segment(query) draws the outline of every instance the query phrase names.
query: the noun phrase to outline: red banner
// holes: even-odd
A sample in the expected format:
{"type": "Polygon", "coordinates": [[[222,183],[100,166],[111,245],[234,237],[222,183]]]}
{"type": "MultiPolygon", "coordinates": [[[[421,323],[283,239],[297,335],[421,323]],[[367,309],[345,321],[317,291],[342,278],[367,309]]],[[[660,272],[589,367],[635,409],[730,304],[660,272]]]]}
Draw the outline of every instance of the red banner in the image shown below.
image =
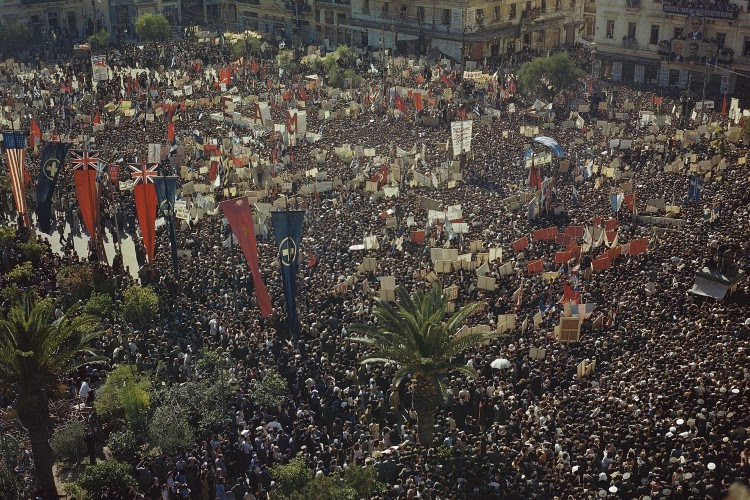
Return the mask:
{"type": "Polygon", "coordinates": [[[611,263],[609,257],[605,256],[604,256],[593,261],[593,271],[596,272],[601,270],[606,269],[611,267],[611,263]]]}
{"type": "Polygon", "coordinates": [[[157,167],[156,163],[148,167],[145,163],[140,165],[130,165],[131,175],[134,181],[134,195],[138,220],[147,256],[148,262],[152,264],[154,258],[155,242],[155,222],[157,207],[157,197],[153,179],[157,175],[156,171],[157,167]]]}
{"type": "Polygon", "coordinates": [[[424,243],[425,241],[425,232],[424,230],[421,230],[417,231],[411,231],[411,241],[415,243],[424,243]]]}
{"type": "Polygon", "coordinates": [[[98,160],[97,154],[86,151],[71,151],[71,162],[73,166],[73,174],[81,215],[85,226],[91,238],[97,238],[97,233],[100,198],[96,179],[98,160]]]}
{"type": "Polygon", "coordinates": [[[250,203],[248,197],[244,196],[221,202],[220,206],[226,217],[237,239],[251,270],[258,300],[261,316],[266,317],[271,316],[272,310],[271,299],[260,274],[256,240],[250,203]]]}
{"type": "Polygon", "coordinates": [[[523,250],[528,247],[528,241],[527,237],[523,237],[513,242],[512,246],[513,246],[515,252],[519,252],[523,250]]]}
{"type": "Polygon", "coordinates": [[[119,181],[119,170],[120,166],[116,164],[112,164],[108,166],[108,172],[109,178],[112,184],[114,185],[118,185],[119,181]]]}
{"type": "Polygon", "coordinates": [[[541,260],[535,260],[537,261],[532,261],[527,264],[527,270],[529,274],[537,273],[541,273],[543,269],[543,261],[541,260]]]}

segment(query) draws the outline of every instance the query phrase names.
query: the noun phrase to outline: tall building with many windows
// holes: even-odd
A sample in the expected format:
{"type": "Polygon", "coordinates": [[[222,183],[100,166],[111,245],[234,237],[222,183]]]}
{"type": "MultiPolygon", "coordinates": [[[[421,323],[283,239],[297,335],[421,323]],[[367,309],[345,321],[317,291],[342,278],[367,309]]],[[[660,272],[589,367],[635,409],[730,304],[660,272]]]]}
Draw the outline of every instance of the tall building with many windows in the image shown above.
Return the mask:
{"type": "Polygon", "coordinates": [[[698,4],[690,0],[613,0],[606,2],[599,2],[596,15],[595,38],[600,75],[618,81],[649,84],[702,93],[705,85],[707,95],[723,93],[735,94],[750,91],[748,78],[741,76],[750,73],[750,15],[747,1],[727,0],[707,0],[698,4]]]}

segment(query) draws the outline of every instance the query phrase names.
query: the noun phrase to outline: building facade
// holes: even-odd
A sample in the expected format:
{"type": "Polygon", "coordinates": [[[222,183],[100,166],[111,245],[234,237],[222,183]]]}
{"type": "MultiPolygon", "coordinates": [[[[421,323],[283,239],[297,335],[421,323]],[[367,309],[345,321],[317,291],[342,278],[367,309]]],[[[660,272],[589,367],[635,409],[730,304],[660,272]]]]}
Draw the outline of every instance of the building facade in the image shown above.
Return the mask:
{"type": "Polygon", "coordinates": [[[701,95],[705,87],[707,95],[728,93],[749,92],[748,78],[742,76],[750,73],[750,14],[747,10],[747,1],[740,4],[734,0],[705,2],[701,8],[692,8],[693,2],[682,0],[612,0],[608,2],[599,2],[596,15],[595,41],[597,52],[599,75],[617,81],[655,85],[660,87],[691,91],[701,95]]]}
{"type": "Polygon", "coordinates": [[[68,1],[60,0],[1,0],[0,5],[2,12],[2,25],[17,23],[28,26],[31,30],[33,39],[38,42],[49,37],[52,32],[55,36],[67,39],[80,39],[102,28],[109,28],[109,13],[106,0],[104,3],[94,0],[68,1]]]}

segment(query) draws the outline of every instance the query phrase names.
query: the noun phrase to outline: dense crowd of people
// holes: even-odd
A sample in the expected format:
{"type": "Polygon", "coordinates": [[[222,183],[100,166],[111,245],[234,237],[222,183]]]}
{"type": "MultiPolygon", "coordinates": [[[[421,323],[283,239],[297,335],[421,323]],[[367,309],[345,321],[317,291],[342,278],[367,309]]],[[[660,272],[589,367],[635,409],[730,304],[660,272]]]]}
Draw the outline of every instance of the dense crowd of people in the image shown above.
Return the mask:
{"type": "MultiPolygon", "coordinates": [[[[117,317],[97,345],[113,364],[129,363],[146,372],[162,361],[172,382],[189,381],[202,347],[219,352],[239,385],[233,408],[234,426],[187,444],[181,453],[143,457],[136,469],[139,493],[149,498],[267,498],[273,487],[272,466],[301,455],[315,474],[338,475],[348,465],[376,465],[387,498],[721,498],[734,481],[748,483],[750,443],[749,301],[747,279],[722,301],[690,294],[695,272],[733,256],[735,270],[748,271],[749,196],[745,144],[729,132],[735,121],[712,111],[708,131],[693,142],[676,135],[679,129],[698,129],[669,97],[655,105],[655,94],[600,80],[592,85],[604,104],[581,112],[581,127],[569,115],[587,103],[584,84],[555,96],[549,106],[532,106],[538,96],[518,96],[511,75],[522,61],[504,62],[496,83],[470,85],[463,103],[447,96],[464,88],[449,64],[423,60],[392,84],[365,69],[371,67],[367,54],[352,62],[363,78],[358,87],[334,90],[324,82],[310,83],[304,64],[282,78],[273,61],[237,60],[222,45],[183,41],[142,48],[122,45],[108,51],[111,79],[92,85],[89,59],[42,63],[32,72],[2,70],[16,101],[40,124],[47,140],[71,141],[88,134],[105,162],[121,164],[118,183],[105,186],[100,208],[107,239],[133,238],[139,264],[145,265],[132,192],[119,186],[129,178],[125,164],[145,161],[149,143],[166,143],[167,119],[175,116],[176,150],[159,167],[179,176],[186,166],[193,183],[218,184],[203,196],[181,194],[193,216],[178,221],[179,268],[173,271],[166,224],[158,232],[156,262],[140,278],[153,284],[164,305],[156,326],[141,331],[117,317]],[[396,367],[357,364],[367,349],[350,341],[351,323],[370,322],[380,276],[395,276],[397,284],[411,290],[429,287],[430,247],[453,248],[466,255],[476,239],[486,248],[503,248],[502,257],[488,263],[487,275],[496,278],[496,290],[479,289],[474,271],[462,268],[438,275],[444,287],[458,286],[456,307],[480,299],[488,304],[468,325],[498,327],[498,315],[515,314],[515,325],[495,342],[465,352],[462,358],[479,376],[451,375],[445,403],[437,413],[434,443],[418,443],[410,384],[390,385],[396,367]],[[287,200],[307,211],[297,301],[302,332],[296,337],[286,331],[283,288],[271,221],[262,218],[258,244],[261,272],[275,307],[271,318],[261,318],[248,267],[225,243],[231,231],[214,208],[240,180],[233,168],[249,168],[248,191],[266,191],[261,201],[287,200]],[[231,93],[269,103],[274,124],[286,124],[286,110],[305,103],[308,136],[290,144],[267,128],[244,129],[210,118],[223,107],[215,98],[231,93]],[[540,167],[540,177],[554,179],[533,218],[525,203],[513,209],[505,199],[536,188],[522,159],[525,150],[546,153],[522,128],[555,138],[566,155],[540,167]],[[597,305],[592,316],[583,322],[579,342],[560,343],[553,332],[563,311],[565,285],[573,287],[583,303],[597,305]],[[450,160],[450,121],[473,119],[473,138],[458,181],[437,180],[440,165],[450,160]],[[534,229],[586,226],[602,238],[578,238],[582,258],[555,264],[561,243],[532,239],[534,229]],[[289,386],[285,403],[276,409],[257,407],[248,396],[251,385],[269,368],[277,369],[289,386]],[[616,245],[594,219],[615,219],[619,246],[647,237],[647,251],[613,259],[611,267],[591,272],[592,261],[616,245]],[[717,156],[725,160],[706,177],[699,205],[688,201],[690,165],[717,156]],[[429,223],[424,197],[443,208],[458,205],[469,232],[456,234],[447,218],[429,223]],[[400,187],[394,198],[364,188],[383,165],[391,166],[386,187],[400,187]],[[305,172],[315,168],[340,182],[326,192],[311,192],[305,172]],[[199,141],[225,140],[222,163],[214,170],[199,141]],[[679,207],[678,224],[668,227],[641,214],[666,217],[664,204],[679,207]],[[613,215],[610,193],[634,194],[635,211],[625,204],[613,215]],[[395,85],[401,86],[406,112],[393,111],[395,85]],[[375,272],[357,272],[364,256],[378,258],[375,272]],[[579,378],[577,368],[582,361],[597,361],[593,373],[579,378]],[[373,234],[379,240],[377,249],[351,249],[373,234]],[[527,264],[539,260],[553,277],[528,272],[527,264]],[[645,125],[638,110],[672,119],[645,125]],[[222,87],[218,73],[231,66],[231,82],[222,87]],[[716,220],[705,220],[705,208],[722,207],[716,220]],[[121,114],[118,104],[132,101],[132,117],[121,114]],[[435,185],[419,183],[415,174],[434,175],[435,185]],[[102,129],[93,133],[89,118],[100,114],[102,129]],[[497,370],[490,365],[498,358],[508,359],[510,367],[497,370]],[[633,141],[628,150],[609,143],[613,138],[633,141]],[[398,215],[395,227],[386,227],[387,211],[398,215]],[[357,154],[358,147],[374,149],[378,158],[357,154]],[[414,230],[426,230],[424,243],[412,240],[414,230]],[[337,155],[334,148],[347,144],[355,153],[337,155]],[[530,244],[518,252],[513,244],[526,236],[530,244]],[[530,358],[530,348],[544,348],[546,356],[530,358]],[[414,93],[421,93],[425,104],[416,110],[414,93]],[[189,84],[193,97],[174,95],[189,84]],[[144,119],[165,103],[163,115],[144,119]],[[285,191],[276,178],[293,184],[285,191]],[[499,273],[509,261],[512,272],[499,273]]],[[[63,265],[96,257],[75,254],[72,237],[82,232],[76,197],[64,180],[55,204],[56,227],[64,247],[35,278],[37,288],[55,296],[55,272],[63,265]]],[[[95,367],[70,379],[72,390],[86,398],[107,374],[95,367]]],[[[117,262],[105,272],[117,275],[120,290],[138,275],[117,262]]],[[[39,171],[39,157],[29,153],[26,163],[33,179],[39,171]]],[[[11,197],[2,207],[6,222],[16,223],[11,197]]],[[[255,105],[243,102],[236,110],[251,117],[255,105]]],[[[587,61],[585,50],[571,49],[575,60],[587,61]]],[[[13,266],[14,255],[3,255],[4,271],[13,266]]]]}

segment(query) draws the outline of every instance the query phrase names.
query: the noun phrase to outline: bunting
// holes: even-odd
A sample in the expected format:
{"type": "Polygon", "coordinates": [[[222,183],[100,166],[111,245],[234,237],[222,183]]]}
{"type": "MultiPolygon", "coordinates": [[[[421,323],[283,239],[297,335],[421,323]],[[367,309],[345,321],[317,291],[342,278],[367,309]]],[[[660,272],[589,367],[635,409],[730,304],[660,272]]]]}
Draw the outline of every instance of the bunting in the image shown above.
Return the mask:
{"type": "Polygon", "coordinates": [[[138,220],[149,264],[153,262],[155,245],[155,222],[157,207],[157,197],[154,182],[154,178],[158,175],[156,171],[158,165],[154,164],[148,165],[144,163],[140,165],[129,165],[134,183],[133,189],[138,220]]]}

